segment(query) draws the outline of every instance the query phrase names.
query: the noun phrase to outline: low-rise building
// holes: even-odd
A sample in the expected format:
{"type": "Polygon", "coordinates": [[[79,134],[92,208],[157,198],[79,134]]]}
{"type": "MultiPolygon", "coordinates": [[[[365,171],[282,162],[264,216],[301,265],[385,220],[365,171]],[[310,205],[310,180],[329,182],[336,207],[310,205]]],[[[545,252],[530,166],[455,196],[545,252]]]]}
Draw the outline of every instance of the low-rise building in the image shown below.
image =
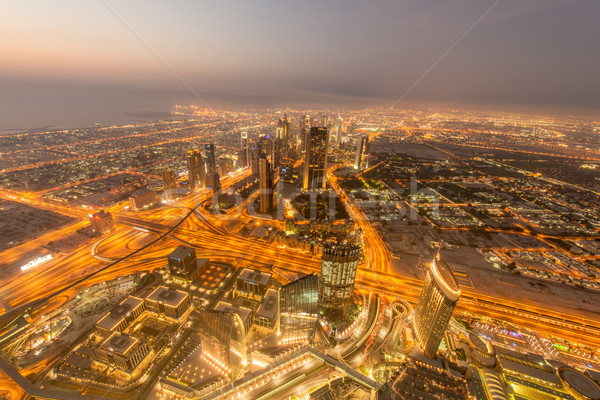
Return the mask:
{"type": "Polygon", "coordinates": [[[129,198],[131,209],[135,211],[151,207],[157,202],[157,197],[155,192],[146,188],[145,190],[139,192],[133,195],[129,198]]]}
{"type": "Polygon", "coordinates": [[[139,339],[120,332],[114,332],[104,340],[96,347],[94,348],[94,352],[99,361],[112,366],[121,371],[132,375],[135,370],[149,353],[149,348],[139,339]]]}
{"type": "Polygon", "coordinates": [[[275,289],[271,288],[266,293],[255,315],[254,321],[256,325],[271,330],[275,329],[277,327],[277,323],[279,319],[279,292],[275,289]]]}
{"type": "Polygon", "coordinates": [[[183,315],[191,304],[189,294],[185,292],[171,288],[168,288],[164,286],[158,286],[151,294],[146,297],[145,302],[148,309],[153,312],[164,315],[171,318],[178,319],[183,315]]]}
{"type": "Polygon", "coordinates": [[[259,300],[263,298],[270,286],[272,275],[269,273],[259,271],[247,268],[244,268],[237,277],[236,286],[236,295],[255,300],[259,300]]]}
{"type": "Polygon", "coordinates": [[[96,324],[96,328],[101,332],[122,331],[146,309],[144,301],[142,299],[131,296],[123,300],[115,307],[101,318],[96,324]]]}

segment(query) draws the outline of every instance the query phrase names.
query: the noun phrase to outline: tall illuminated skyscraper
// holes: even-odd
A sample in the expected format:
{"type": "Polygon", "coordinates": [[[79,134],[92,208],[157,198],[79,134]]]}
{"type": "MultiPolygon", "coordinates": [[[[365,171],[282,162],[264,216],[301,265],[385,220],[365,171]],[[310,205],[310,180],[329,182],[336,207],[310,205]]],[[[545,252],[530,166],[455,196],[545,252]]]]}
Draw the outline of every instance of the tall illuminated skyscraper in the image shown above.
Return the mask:
{"type": "Polygon", "coordinates": [[[278,124],[276,137],[279,148],[280,157],[286,157],[288,152],[289,144],[289,123],[288,119],[287,114],[284,114],[284,119],[279,119],[278,124]]]}
{"type": "Polygon", "coordinates": [[[241,131],[241,148],[238,153],[238,168],[245,168],[249,166],[251,158],[250,154],[250,150],[248,142],[248,135],[246,131],[241,131]]]}
{"type": "Polygon", "coordinates": [[[213,143],[208,143],[204,145],[204,154],[206,162],[206,173],[209,174],[213,174],[217,172],[216,170],[215,147],[213,143]]]}
{"type": "Polygon", "coordinates": [[[303,190],[320,190],[326,188],[327,153],[328,149],[328,132],[326,127],[312,127],[305,140],[305,154],[304,165],[303,190]]]}
{"type": "Polygon", "coordinates": [[[263,153],[259,157],[259,212],[262,214],[267,214],[272,212],[273,208],[273,172],[271,168],[271,164],[263,153]]]}
{"type": "Polygon", "coordinates": [[[368,149],[368,136],[363,135],[358,138],[357,145],[354,168],[360,170],[364,168],[368,167],[366,160],[368,149]]]}
{"type": "Polygon", "coordinates": [[[206,175],[204,161],[200,149],[195,149],[189,151],[187,155],[188,177],[189,183],[192,190],[198,187],[202,187],[204,184],[206,175]]]}
{"type": "Polygon", "coordinates": [[[429,267],[417,307],[416,307],[413,319],[416,339],[419,343],[421,348],[426,356],[431,357],[435,356],[460,295],[460,291],[457,283],[452,271],[445,262],[440,259],[438,254],[432,261],[429,267]]]}
{"type": "Polygon", "coordinates": [[[322,256],[321,271],[319,278],[319,306],[321,310],[325,312],[330,311],[338,312],[343,314],[351,298],[355,283],[357,268],[361,255],[361,249],[360,245],[354,244],[343,244],[337,245],[329,244],[324,247],[322,256]]]}

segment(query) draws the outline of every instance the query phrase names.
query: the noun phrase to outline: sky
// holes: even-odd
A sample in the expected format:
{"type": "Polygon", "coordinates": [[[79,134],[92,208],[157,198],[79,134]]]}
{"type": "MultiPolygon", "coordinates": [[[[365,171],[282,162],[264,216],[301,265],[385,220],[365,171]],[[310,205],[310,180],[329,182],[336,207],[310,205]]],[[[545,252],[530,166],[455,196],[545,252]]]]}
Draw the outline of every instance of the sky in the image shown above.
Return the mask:
{"type": "Polygon", "coordinates": [[[133,118],[148,110],[167,111],[172,104],[207,104],[211,107],[268,107],[336,105],[375,105],[405,107],[413,102],[478,105],[491,109],[503,107],[532,107],[586,112],[600,109],[600,0],[470,0],[360,1],[346,0],[308,1],[96,0],[7,0],[0,3],[0,129],[64,126],[133,118]]]}

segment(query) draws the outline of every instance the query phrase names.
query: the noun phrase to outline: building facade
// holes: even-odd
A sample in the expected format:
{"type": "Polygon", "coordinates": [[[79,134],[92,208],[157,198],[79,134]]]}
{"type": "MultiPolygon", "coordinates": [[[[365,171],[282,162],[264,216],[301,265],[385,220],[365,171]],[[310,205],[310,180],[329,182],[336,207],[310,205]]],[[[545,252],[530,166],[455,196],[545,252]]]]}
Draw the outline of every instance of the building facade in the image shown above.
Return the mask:
{"type": "Polygon", "coordinates": [[[305,340],[312,341],[315,332],[318,316],[318,277],[314,274],[310,274],[285,285],[280,288],[279,295],[280,333],[282,338],[288,340],[305,340]]]}
{"type": "Polygon", "coordinates": [[[259,159],[259,212],[262,214],[270,214],[273,210],[273,172],[271,168],[271,164],[264,154],[263,152],[259,159]]]}
{"type": "Polygon", "coordinates": [[[107,233],[111,231],[114,227],[114,221],[111,213],[102,210],[92,215],[91,213],[89,216],[90,224],[92,228],[95,232],[102,233],[107,233]]]}
{"type": "Polygon", "coordinates": [[[326,127],[311,127],[309,132],[306,137],[305,142],[305,151],[303,185],[303,190],[321,190],[326,189],[327,151],[328,151],[328,132],[326,127]]]}
{"type": "Polygon", "coordinates": [[[368,167],[368,158],[367,154],[368,150],[368,136],[363,135],[358,138],[355,158],[354,169],[361,170],[368,167]]]}
{"type": "Polygon", "coordinates": [[[195,149],[189,151],[187,155],[188,177],[189,184],[191,189],[200,188],[204,185],[206,175],[206,171],[204,162],[201,151],[199,149],[195,149]]]}
{"type": "Polygon", "coordinates": [[[436,353],[458,300],[460,293],[458,285],[452,271],[448,265],[440,259],[438,254],[431,262],[426,277],[419,301],[415,310],[413,320],[416,338],[422,350],[427,357],[435,357],[436,353]]]}
{"type": "Polygon", "coordinates": [[[351,298],[354,288],[357,269],[362,253],[360,245],[354,244],[347,244],[339,245],[327,244],[323,249],[321,268],[321,273],[319,279],[319,307],[324,312],[330,311],[339,312],[343,314],[351,298]]]}

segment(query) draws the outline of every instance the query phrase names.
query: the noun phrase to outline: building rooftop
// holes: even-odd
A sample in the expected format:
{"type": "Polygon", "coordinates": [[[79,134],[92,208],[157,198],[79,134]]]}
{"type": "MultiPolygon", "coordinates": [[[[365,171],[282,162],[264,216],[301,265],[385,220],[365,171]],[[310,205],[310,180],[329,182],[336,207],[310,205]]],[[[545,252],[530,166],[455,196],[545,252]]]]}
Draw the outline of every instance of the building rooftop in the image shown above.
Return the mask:
{"type": "Polygon", "coordinates": [[[140,343],[139,339],[125,334],[120,332],[114,332],[104,340],[100,345],[100,347],[106,350],[122,356],[127,357],[132,350],[140,343]]]}
{"type": "Polygon", "coordinates": [[[238,314],[243,322],[246,323],[251,313],[251,310],[243,307],[238,307],[226,302],[220,301],[214,309],[215,311],[228,312],[226,313],[238,314]]]}
{"type": "Polygon", "coordinates": [[[558,374],[565,385],[568,388],[584,399],[595,400],[600,400],[600,387],[590,378],[584,374],[570,367],[560,367],[558,370],[558,374]]]}
{"type": "Polygon", "coordinates": [[[274,289],[269,289],[265,295],[257,311],[256,315],[262,317],[269,319],[274,319],[277,313],[278,303],[278,291],[274,289]]]}
{"type": "Polygon", "coordinates": [[[186,292],[185,292],[171,288],[168,288],[164,286],[159,286],[149,295],[147,296],[146,300],[157,302],[161,302],[167,305],[172,307],[176,307],[189,296],[186,292]]]}
{"type": "Polygon", "coordinates": [[[436,257],[432,261],[430,266],[430,270],[432,274],[434,280],[443,292],[445,296],[449,298],[450,300],[457,301],[460,294],[460,291],[456,280],[452,271],[448,265],[442,260],[436,257]]]}
{"type": "Polygon", "coordinates": [[[238,279],[255,283],[262,285],[266,285],[271,278],[272,274],[255,270],[244,268],[238,277],[238,279]]]}
{"type": "Polygon", "coordinates": [[[135,199],[136,198],[151,194],[156,194],[153,190],[147,189],[144,189],[140,190],[131,195],[131,197],[135,199]]]}
{"type": "Polygon", "coordinates": [[[498,358],[503,370],[508,371],[522,375],[526,377],[534,378],[543,381],[560,386],[561,382],[557,375],[548,368],[544,368],[535,366],[529,361],[519,359],[519,361],[501,356],[498,358]]]}
{"type": "Polygon", "coordinates": [[[183,259],[191,254],[195,254],[195,249],[187,246],[182,245],[178,247],[168,255],[168,258],[173,258],[179,260],[183,259]]]}
{"type": "Polygon", "coordinates": [[[131,311],[142,304],[143,304],[143,300],[139,298],[130,296],[128,297],[115,307],[96,323],[96,326],[110,331],[114,329],[122,320],[128,316],[131,311]]]}

